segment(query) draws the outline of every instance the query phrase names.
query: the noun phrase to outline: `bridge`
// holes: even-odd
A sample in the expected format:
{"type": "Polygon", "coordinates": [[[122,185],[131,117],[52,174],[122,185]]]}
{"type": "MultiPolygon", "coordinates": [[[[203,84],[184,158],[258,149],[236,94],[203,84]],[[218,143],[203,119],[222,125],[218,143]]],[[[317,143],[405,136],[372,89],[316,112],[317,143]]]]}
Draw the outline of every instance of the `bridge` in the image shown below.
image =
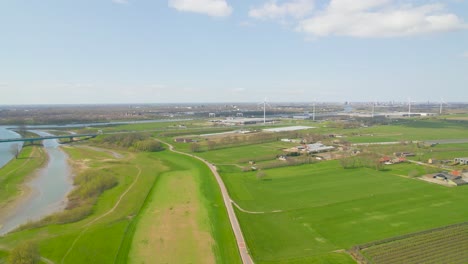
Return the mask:
{"type": "Polygon", "coordinates": [[[73,141],[73,138],[80,138],[84,137],[93,138],[97,136],[99,134],[69,134],[71,135],[66,135],[48,136],[40,137],[28,138],[24,138],[4,139],[0,139],[0,143],[11,142],[21,142],[19,141],[26,142],[32,142],[45,140],[52,139],[67,139],[67,138],[71,141],[73,141]]]}

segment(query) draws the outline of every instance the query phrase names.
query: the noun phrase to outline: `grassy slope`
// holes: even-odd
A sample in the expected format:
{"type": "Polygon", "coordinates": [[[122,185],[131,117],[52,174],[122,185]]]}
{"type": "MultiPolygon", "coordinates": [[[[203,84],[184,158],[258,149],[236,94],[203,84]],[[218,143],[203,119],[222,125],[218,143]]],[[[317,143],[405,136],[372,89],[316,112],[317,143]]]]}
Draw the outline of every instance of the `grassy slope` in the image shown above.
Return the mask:
{"type": "Polygon", "coordinates": [[[82,154],[79,149],[66,148],[72,158],[86,158],[88,166],[106,167],[114,172],[119,181],[119,185],[103,194],[100,198],[91,216],[79,222],[62,225],[54,225],[42,228],[14,233],[0,239],[0,246],[12,248],[20,241],[32,239],[37,241],[42,255],[56,262],[74,263],[83,263],[88,262],[92,259],[94,263],[113,263],[119,250],[121,242],[128,225],[132,221],[132,217],[139,209],[158,174],[165,169],[162,163],[152,158],[147,154],[141,154],[137,156],[138,163],[136,159],[110,160],[101,152],[87,150],[82,154]],[[123,198],[117,209],[92,225],[88,228],[86,224],[109,211],[114,206],[121,195],[135,180],[138,172],[136,165],[143,167],[141,176],[133,187],[123,198]],[[73,248],[65,259],[66,253],[73,244],[73,248]]]}
{"type": "Polygon", "coordinates": [[[221,196],[213,177],[205,166],[199,162],[167,152],[155,153],[126,153],[124,159],[114,159],[109,153],[83,148],[66,147],[65,151],[74,159],[79,161],[83,166],[105,168],[112,171],[119,181],[119,185],[112,189],[105,192],[99,199],[91,216],[78,222],[61,225],[53,225],[41,228],[13,233],[0,238],[0,248],[13,248],[19,241],[30,240],[35,240],[40,248],[41,255],[57,263],[104,263],[125,262],[132,239],[138,214],[158,176],[172,168],[189,167],[195,166],[197,174],[197,180],[207,213],[210,222],[204,222],[203,226],[211,231],[216,245],[212,248],[218,261],[227,263],[231,260],[238,259],[235,242],[222,201],[221,196]],[[114,212],[105,215],[115,205],[121,196],[135,181],[135,184],[123,198],[114,212]],[[142,171],[140,176],[137,180],[138,168],[142,171]],[[104,215],[97,221],[94,220],[104,215]]]}
{"type": "Polygon", "coordinates": [[[14,159],[0,169],[0,206],[5,203],[14,198],[18,194],[20,189],[20,185],[24,182],[25,178],[33,172],[38,168],[43,165],[47,158],[46,154],[41,147],[28,145],[24,147],[21,152],[18,159],[14,159]]]}
{"type": "MultiPolygon", "coordinates": [[[[143,211],[138,224],[130,256],[131,263],[149,263],[156,258],[160,261],[167,260],[172,263],[184,263],[188,261],[192,263],[206,263],[206,257],[203,253],[204,245],[196,245],[200,243],[211,243],[208,238],[202,239],[196,239],[201,234],[207,232],[213,241],[212,249],[208,245],[208,250],[213,252],[216,258],[216,263],[239,263],[239,257],[235,242],[218,188],[211,174],[204,164],[200,162],[187,157],[172,153],[164,153],[164,160],[168,161],[172,171],[162,175],[152,193],[150,198],[143,211]],[[184,207],[185,203],[191,203],[190,208],[199,208],[196,213],[197,226],[187,226],[192,222],[186,219],[181,223],[165,224],[169,226],[179,226],[180,230],[173,230],[170,234],[164,233],[157,235],[150,231],[161,232],[161,227],[156,226],[163,221],[164,212],[173,211],[171,215],[177,214],[179,209],[184,207]],[[159,250],[155,245],[162,243],[160,248],[168,250],[158,259],[159,250]],[[155,247],[152,254],[148,254],[147,246],[155,247]],[[169,197],[167,193],[173,193],[169,197]]],[[[170,218],[177,220],[177,216],[170,218]]]]}

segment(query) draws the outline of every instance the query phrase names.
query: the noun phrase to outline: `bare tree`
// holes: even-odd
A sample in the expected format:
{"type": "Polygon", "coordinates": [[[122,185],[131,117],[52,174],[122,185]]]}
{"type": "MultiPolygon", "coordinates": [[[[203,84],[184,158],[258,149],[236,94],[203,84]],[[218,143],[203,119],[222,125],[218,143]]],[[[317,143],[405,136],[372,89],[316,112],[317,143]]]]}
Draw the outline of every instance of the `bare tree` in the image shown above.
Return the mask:
{"type": "Polygon", "coordinates": [[[17,160],[20,153],[21,149],[21,148],[19,144],[15,143],[10,146],[10,152],[17,160]]]}

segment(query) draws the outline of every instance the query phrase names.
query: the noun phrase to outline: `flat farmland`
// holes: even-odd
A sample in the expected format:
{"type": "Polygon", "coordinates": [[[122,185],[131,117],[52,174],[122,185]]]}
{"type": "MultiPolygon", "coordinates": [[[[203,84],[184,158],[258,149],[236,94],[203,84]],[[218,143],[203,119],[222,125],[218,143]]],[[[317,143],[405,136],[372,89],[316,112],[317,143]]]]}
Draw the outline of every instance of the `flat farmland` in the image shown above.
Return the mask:
{"type": "Polygon", "coordinates": [[[411,235],[404,238],[400,238],[387,242],[375,242],[375,245],[365,246],[361,251],[367,259],[373,263],[378,264],[407,263],[405,264],[422,263],[465,263],[468,258],[468,223],[460,225],[450,226],[446,228],[428,231],[423,233],[411,235]]]}
{"type": "Polygon", "coordinates": [[[279,155],[284,153],[283,149],[299,145],[298,143],[272,142],[271,143],[255,144],[216,150],[198,153],[196,155],[204,158],[215,164],[239,164],[246,165],[249,158],[250,159],[255,159],[261,157],[275,157],[275,155],[279,155]]]}
{"type": "Polygon", "coordinates": [[[376,126],[363,128],[342,130],[343,133],[348,136],[346,139],[351,142],[355,143],[370,142],[387,142],[405,140],[425,140],[448,139],[456,139],[467,138],[468,123],[464,122],[437,120],[405,120],[397,122],[394,124],[383,126],[376,126]]]}
{"type": "Polygon", "coordinates": [[[314,164],[265,170],[266,176],[261,180],[257,178],[255,172],[241,172],[234,166],[221,166],[221,174],[233,199],[243,209],[251,212],[236,210],[250,250],[256,263],[313,262],[343,263],[352,259],[344,253],[337,253],[354,245],[423,230],[466,221],[468,217],[468,211],[464,209],[468,201],[468,188],[461,187],[451,188],[431,184],[407,177],[409,171],[423,168],[409,164],[394,165],[383,171],[362,168],[354,169],[342,169],[337,160],[314,164]]]}

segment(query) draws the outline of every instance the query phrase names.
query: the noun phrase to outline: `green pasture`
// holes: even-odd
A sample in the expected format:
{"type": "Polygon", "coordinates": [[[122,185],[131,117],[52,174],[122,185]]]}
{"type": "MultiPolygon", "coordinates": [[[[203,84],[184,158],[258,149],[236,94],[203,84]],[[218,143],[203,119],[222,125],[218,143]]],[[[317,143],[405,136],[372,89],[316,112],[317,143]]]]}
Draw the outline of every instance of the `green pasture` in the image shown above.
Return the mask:
{"type": "Polygon", "coordinates": [[[346,140],[355,143],[378,142],[386,142],[406,140],[416,140],[420,141],[425,140],[448,139],[459,139],[468,137],[468,122],[460,122],[443,120],[429,119],[425,120],[417,119],[408,119],[410,120],[396,121],[394,124],[368,127],[355,129],[347,129],[337,130],[337,133],[342,133],[347,136],[346,140]]]}
{"type": "Polygon", "coordinates": [[[437,160],[452,160],[455,158],[464,157],[468,157],[468,143],[463,143],[465,144],[439,144],[424,151],[422,157],[420,158],[426,161],[430,158],[437,160]]]}
{"type": "MultiPolygon", "coordinates": [[[[104,169],[110,171],[118,180],[119,184],[101,195],[90,216],[77,222],[65,224],[56,224],[38,228],[14,232],[0,238],[0,248],[10,250],[22,241],[32,240],[38,244],[42,256],[56,263],[126,263],[141,210],[144,205],[148,206],[149,197],[159,176],[165,172],[178,169],[195,167],[197,172],[196,176],[201,195],[201,202],[206,208],[207,216],[204,220],[204,226],[211,234],[215,242],[212,250],[218,259],[228,264],[230,259],[238,259],[238,255],[234,237],[230,228],[226,212],[216,183],[206,167],[197,161],[167,151],[156,153],[123,153],[125,158],[117,159],[107,152],[83,147],[67,147],[63,148],[73,160],[78,160],[87,167],[104,169]],[[139,168],[142,172],[138,178],[139,168]]],[[[171,193],[164,193],[170,197],[171,193]]],[[[162,193],[166,190],[157,190],[162,193]]]]}
{"type": "Polygon", "coordinates": [[[252,214],[236,211],[248,244],[256,263],[279,263],[296,259],[306,262],[316,259],[327,260],[331,252],[341,249],[347,249],[354,245],[398,235],[465,221],[468,219],[468,211],[463,209],[468,201],[468,187],[449,188],[407,177],[412,170],[417,170],[422,175],[426,169],[422,166],[403,164],[388,166],[383,172],[365,168],[351,169],[342,169],[337,161],[330,161],[315,164],[265,170],[266,176],[263,180],[256,179],[255,172],[240,172],[233,168],[221,167],[222,176],[234,201],[246,210],[266,213],[260,214],[252,214]]]}
{"type": "Polygon", "coordinates": [[[101,159],[102,152],[98,151],[91,152],[86,149],[86,156],[82,153],[78,154],[79,149],[70,150],[70,148],[65,148],[71,157],[80,156],[85,156],[89,163],[89,167],[98,166],[110,170],[118,178],[119,184],[101,195],[90,216],[80,221],[74,223],[58,225],[51,225],[40,228],[11,233],[4,237],[0,238],[0,247],[13,248],[18,242],[26,240],[34,240],[39,246],[41,255],[57,263],[84,263],[88,262],[99,263],[114,263],[122,241],[126,235],[126,230],[134,215],[137,214],[150,189],[159,173],[167,169],[161,162],[153,158],[148,154],[139,154],[136,160],[117,160],[101,159]],[[134,185],[122,199],[114,211],[110,211],[115,205],[122,195],[134,182],[134,185]],[[137,177],[139,167],[143,169],[139,179],[137,177]]]}
{"type": "Polygon", "coordinates": [[[256,144],[242,146],[209,151],[204,152],[196,153],[196,155],[204,158],[215,164],[231,164],[248,165],[248,162],[240,162],[245,160],[258,158],[261,157],[273,157],[284,153],[283,149],[299,145],[298,143],[276,142],[270,142],[272,143],[256,144]]]}

